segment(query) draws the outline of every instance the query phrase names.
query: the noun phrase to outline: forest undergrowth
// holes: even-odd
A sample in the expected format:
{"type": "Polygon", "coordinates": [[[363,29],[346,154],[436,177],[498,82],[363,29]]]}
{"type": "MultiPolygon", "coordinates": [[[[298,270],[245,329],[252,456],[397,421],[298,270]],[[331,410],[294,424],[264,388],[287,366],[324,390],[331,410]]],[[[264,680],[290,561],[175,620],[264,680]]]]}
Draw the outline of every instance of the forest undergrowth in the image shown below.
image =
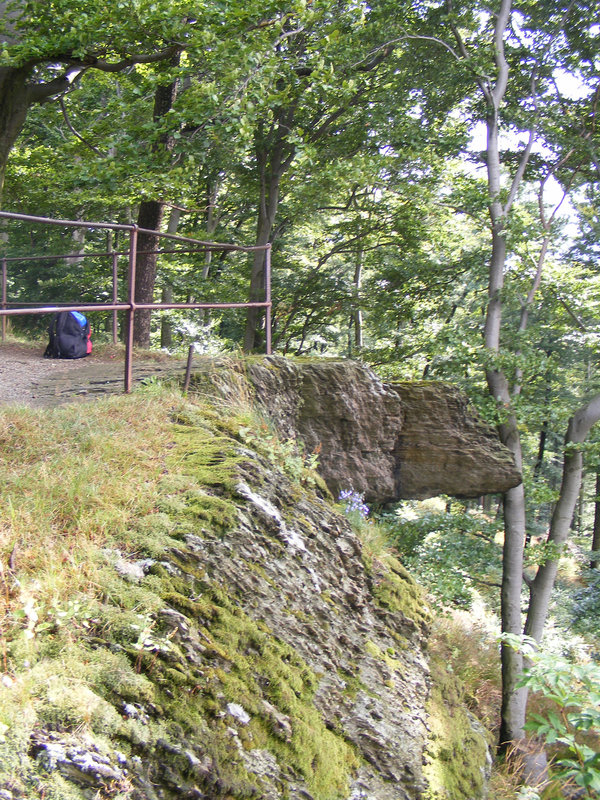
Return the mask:
{"type": "MultiPolygon", "coordinates": [[[[439,658],[460,681],[464,703],[490,733],[495,746],[499,735],[501,696],[499,596],[501,568],[502,525],[499,517],[473,503],[467,504],[444,497],[425,501],[406,501],[393,510],[373,516],[372,524],[380,529],[380,534],[397,551],[404,564],[428,592],[437,613],[430,646],[432,659],[439,658]]],[[[553,800],[564,797],[600,797],[600,670],[599,659],[598,571],[589,569],[589,543],[584,538],[556,557],[561,558],[558,583],[547,633],[539,649],[525,639],[515,642],[531,659],[523,682],[531,690],[528,715],[529,744],[533,749],[546,748],[550,766],[547,778],[541,785],[523,787],[519,758],[495,760],[490,787],[490,800],[553,800]]],[[[533,542],[529,547],[527,563],[532,566],[549,555],[533,542]]]]}

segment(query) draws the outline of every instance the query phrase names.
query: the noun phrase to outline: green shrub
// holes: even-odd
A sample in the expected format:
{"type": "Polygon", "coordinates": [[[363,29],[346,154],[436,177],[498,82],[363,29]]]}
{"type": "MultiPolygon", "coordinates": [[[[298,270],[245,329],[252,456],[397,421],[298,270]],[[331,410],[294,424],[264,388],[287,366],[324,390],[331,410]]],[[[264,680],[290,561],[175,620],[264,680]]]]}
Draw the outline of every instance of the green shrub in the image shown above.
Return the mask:
{"type": "Polygon", "coordinates": [[[391,541],[398,550],[402,560],[409,570],[430,592],[442,604],[456,607],[470,608],[475,590],[484,594],[492,607],[496,607],[501,573],[501,549],[498,539],[500,524],[478,511],[463,511],[459,513],[429,512],[416,519],[403,519],[401,514],[385,515],[384,520],[391,541]]]}

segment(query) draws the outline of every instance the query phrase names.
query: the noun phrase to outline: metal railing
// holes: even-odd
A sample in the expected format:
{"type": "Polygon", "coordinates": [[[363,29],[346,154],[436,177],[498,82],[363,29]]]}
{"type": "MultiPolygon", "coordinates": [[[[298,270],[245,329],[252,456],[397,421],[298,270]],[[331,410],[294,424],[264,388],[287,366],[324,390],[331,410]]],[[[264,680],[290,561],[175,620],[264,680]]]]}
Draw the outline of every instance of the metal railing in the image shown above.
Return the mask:
{"type": "Polygon", "coordinates": [[[145,309],[152,310],[193,309],[201,310],[258,308],[265,310],[265,340],[267,354],[271,354],[271,245],[245,246],[202,241],[197,239],[140,228],[136,225],[118,224],[54,219],[0,211],[0,219],[76,228],[128,232],[129,246],[119,251],[108,250],[100,253],[71,253],[62,255],[24,256],[0,256],[2,275],[2,292],[0,314],[2,322],[2,342],[6,341],[6,317],[29,314],[46,314],[64,310],[87,312],[102,310],[112,312],[113,343],[116,343],[117,329],[117,315],[119,311],[125,312],[125,360],[124,391],[131,392],[132,378],[134,324],[136,311],[145,309]],[[136,265],[138,254],[182,254],[232,251],[249,253],[262,250],[265,254],[264,267],[265,299],[261,301],[218,303],[197,302],[141,303],[135,301],[136,265]],[[9,301],[7,293],[9,263],[20,261],[41,261],[83,258],[112,257],[112,302],[75,304],[57,303],[51,305],[36,303],[28,305],[9,301]],[[138,251],[138,237],[140,233],[180,244],[180,248],[168,250],[160,248],[150,251],[138,251]],[[120,256],[128,257],[127,284],[127,301],[118,301],[118,260],[120,256]]]}

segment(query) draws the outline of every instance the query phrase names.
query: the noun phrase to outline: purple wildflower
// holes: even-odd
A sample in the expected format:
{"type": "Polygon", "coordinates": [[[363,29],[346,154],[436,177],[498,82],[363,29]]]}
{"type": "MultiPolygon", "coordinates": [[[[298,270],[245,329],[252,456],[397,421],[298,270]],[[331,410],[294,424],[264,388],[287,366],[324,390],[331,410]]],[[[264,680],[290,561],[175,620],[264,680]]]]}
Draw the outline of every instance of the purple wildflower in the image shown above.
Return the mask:
{"type": "Polygon", "coordinates": [[[351,489],[350,489],[340,491],[338,499],[339,502],[345,502],[346,504],[344,511],[346,515],[357,513],[361,516],[366,518],[369,513],[369,507],[364,502],[364,495],[351,489]]]}

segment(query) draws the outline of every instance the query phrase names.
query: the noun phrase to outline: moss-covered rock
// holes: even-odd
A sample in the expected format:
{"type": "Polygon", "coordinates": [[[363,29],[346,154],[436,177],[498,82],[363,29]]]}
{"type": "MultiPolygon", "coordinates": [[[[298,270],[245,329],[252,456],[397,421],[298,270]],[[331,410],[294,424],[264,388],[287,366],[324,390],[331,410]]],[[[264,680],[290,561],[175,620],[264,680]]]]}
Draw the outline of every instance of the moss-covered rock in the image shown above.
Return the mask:
{"type": "MultiPolygon", "coordinates": [[[[271,428],[228,395],[225,407],[203,398],[161,397],[154,388],[155,404],[144,401],[161,433],[154,439],[123,444],[123,429],[132,424],[136,398],[113,399],[98,411],[99,434],[86,433],[85,453],[64,460],[74,468],[60,477],[67,484],[77,470],[109,458],[112,435],[123,482],[137,481],[128,493],[111,484],[119,508],[110,512],[111,525],[84,527],[103,492],[80,492],[60,514],[61,531],[69,531],[76,513],[77,536],[55,535],[45,576],[22,561],[21,594],[10,589],[6,631],[5,679],[0,686],[0,788],[7,798],[79,800],[90,797],[168,800],[191,798],[281,798],[415,800],[438,790],[432,773],[423,776],[422,763],[428,736],[429,672],[425,650],[430,616],[418,587],[395,558],[367,554],[349,523],[311,477],[311,464],[289,439],[279,443],[271,428]],[[56,581],[61,558],[72,569],[70,582],[56,581]]],[[[21,468],[11,452],[11,470],[30,469],[38,456],[28,450],[21,468]]],[[[49,450],[69,448],[66,437],[52,445],[52,427],[45,427],[49,450]]],[[[432,718],[445,723],[434,692],[432,718]]],[[[429,748],[433,758],[444,763],[446,750],[429,748]]],[[[220,375],[218,392],[223,398],[227,381],[220,375]]],[[[48,513],[57,518],[55,502],[48,513]]]]}
{"type": "Polygon", "coordinates": [[[486,797],[491,770],[490,737],[473,715],[466,708],[460,681],[449,669],[448,664],[437,655],[431,659],[432,675],[432,691],[428,706],[430,735],[424,771],[429,785],[424,800],[480,800],[486,797]]]}

